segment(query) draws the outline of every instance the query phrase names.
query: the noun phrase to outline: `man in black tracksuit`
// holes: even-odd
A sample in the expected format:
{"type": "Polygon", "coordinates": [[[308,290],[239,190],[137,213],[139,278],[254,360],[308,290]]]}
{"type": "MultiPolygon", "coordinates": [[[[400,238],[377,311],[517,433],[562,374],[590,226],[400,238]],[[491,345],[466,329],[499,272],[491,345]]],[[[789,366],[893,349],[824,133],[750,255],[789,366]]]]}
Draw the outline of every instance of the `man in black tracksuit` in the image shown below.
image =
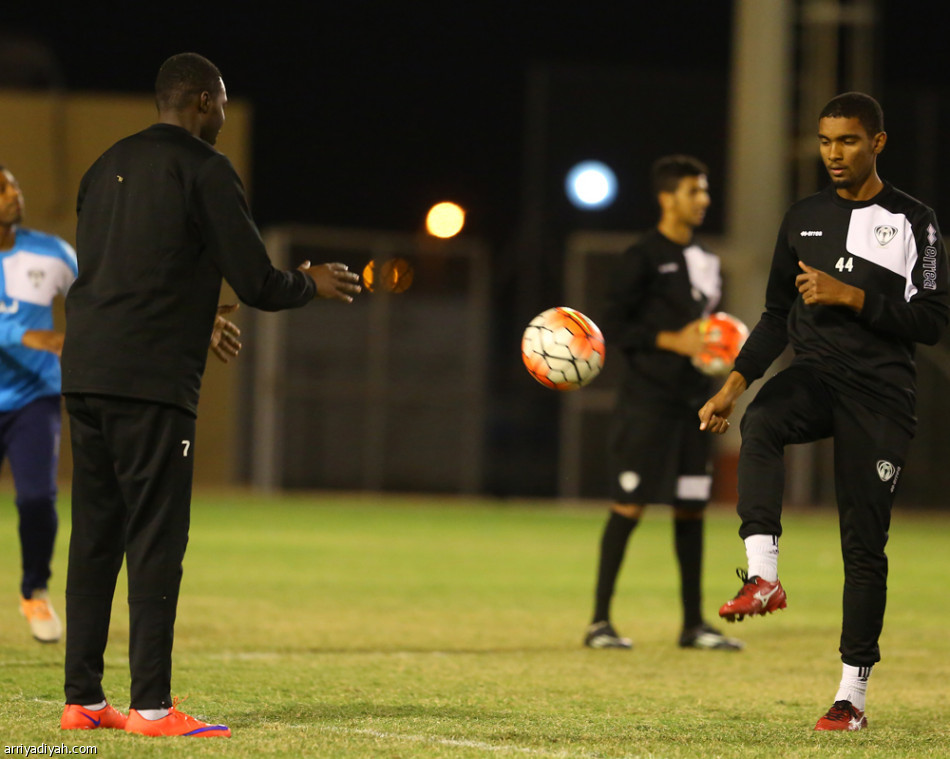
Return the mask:
{"type": "Polygon", "coordinates": [[[226,726],[206,724],[174,709],[170,694],[172,640],[189,520],[198,398],[223,276],[245,304],[266,310],[301,307],[317,296],[349,301],[359,289],[356,276],[339,263],[282,272],[273,267],[249,212],[241,183],[229,160],[212,146],[224,121],[226,94],[218,69],[204,57],[188,53],[167,59],[155,80],[160,122],[115,144],[96,161],[82,179],[78,199],[77,251],[80,271],[66,301],[67,329],[62,359],[64,392],[70,418],[73,458],[72,523],[67,582],[66,706],[61,727],[118,727],[148,735],[230,735],[226,726]],[[113,593],[124,554],[127,560],[130,615],[131,712],[128,719],[106,704],[101,682],[113,593]]]}
{"type": "Polygon", "coordinates": [[[720,616],[732,620],[785,608],[786,597],[776,570],[784,478],[783,447],[830,437],[834,438],[835,478],[845,576],[840,650],[844,668],[833,707],[818,722],[815,730],[856,730],[866,727],[865,706],[867,682],[872,667],[880,658],[878,640],[882,629],[886,596],[887,560],[885,552],[892,504],[916,424],[914,344],[935,344],[948,321],[948,263],[933,210],[878,178],[875,161],[887,142],[880,105],[863,93],[846,93],[831,100],[819,115],[819,151],[833,183],[825,190],[793,205],[786,215],[776,244],[766,296],[766,309],[749,338],[723,388],[700,409],[701,428],[724,433],[737,398],[791,342],[795,355],[790,367],[765,384],[742,418],[738,510],[749,563],[739,594],[720,609],[720,616]]]}
{"type": "Polygon", "coordinates": [[[622,254],[610,285],[604,322],[606,340],[622,350],[625,360],[623,380],[611,420],[609,456],[612,504],[601,539],[593,618],[583,641],[590,648],[630,649],[633,642],[617,633],[610,620],[610,605],[629,538],[648,504],[667,504],[672,506],[675,550],[680,572],[683,622],[679,646],[712,650],[739,650],[743,644],[722,634],[704,622],[701,609],[701,591],[704,515],[711,491],[710,440],[695,426],[695,410],[711,392],[711,380],[692,365],[692,358],[704,348],[699,323],[715,309],[721,297],[720,259],[697,243],[693,232],[702,222],[710,202],[706,166],[691,156],[673,155],[659,158],[652,167],[652,184],[660,211],[659,223],[622,254]]]}

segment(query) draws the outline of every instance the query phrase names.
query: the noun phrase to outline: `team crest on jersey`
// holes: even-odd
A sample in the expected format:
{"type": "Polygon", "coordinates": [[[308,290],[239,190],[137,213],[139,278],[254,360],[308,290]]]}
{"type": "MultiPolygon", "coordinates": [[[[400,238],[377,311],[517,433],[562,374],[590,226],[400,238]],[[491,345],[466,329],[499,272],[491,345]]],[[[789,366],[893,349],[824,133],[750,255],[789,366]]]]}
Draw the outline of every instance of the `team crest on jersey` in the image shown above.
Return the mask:
{"type": "Polygon", "coordinates": [[[28,278],[35,288],[39,288],[41,285],[46,275],[45,271],[38,269],[30,269],[27,273],[28,278]]]}
{"type": "Polygon", "coordinates": [[[874,234],[878,242],[881,246],[885,246],[897,235],[898,230],[895,226],[887,225],[880,225],[874,228],[874,234]]]}

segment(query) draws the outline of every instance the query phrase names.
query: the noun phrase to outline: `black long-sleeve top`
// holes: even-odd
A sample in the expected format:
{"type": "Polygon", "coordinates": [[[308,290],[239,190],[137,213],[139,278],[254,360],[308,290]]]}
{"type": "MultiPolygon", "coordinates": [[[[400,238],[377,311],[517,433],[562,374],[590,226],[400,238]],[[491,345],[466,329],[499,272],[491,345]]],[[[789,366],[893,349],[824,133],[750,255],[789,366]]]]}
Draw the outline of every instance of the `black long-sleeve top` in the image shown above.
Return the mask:
{"type": "Polygon", "coordinates": [[[694,241],[685,246],[672,241],[653,228],[622,254],[609,285],[603,326],[607,344],[621,348],[627,363],[618,402],[634,404],[654,404],[658,402],[696,409],[709,397],[712,382],[693,367],[690,358],[657,348],[656,339],[658,331],[678,331],[692,321],[709,315],[720,301],[721,283],[719,258],[694,241]]]}
{"type": "Polygon", "coordinates": [[[914,360],[914,343],[936,344],[948,321],[948,262],[933,210],[886,182],[881,192],[868,201],[849,201],[840,197],[832,186],[793,205],[785,216],[775,248],[766,295],[766,308],[738,357],[734,368],[750,383],[760,377],[790,342],[794,351],[793,363],[812,366],[829,384],[912,429],[915,421],[916,370],[914,360]],[[865,302],[860,314],[844,306],[805,305],[794,281],[802,271],[799,260],[865,292],[865,302]]]}
{"type": "Polygon", "coordinates": [[[242,184],[228,158],[181,127],[158,123],[113,145],[93,164],[81,181],[78,197],[77,255],[80,271],[66,298],[66,336],[62,359],[64,393],[89,393],[120,396],[178,405],[195,415],[223,276],[246,305],[270,311],[305,305],[316,293],[312,278],[301,272],[274,269],[249,211],[242,184]]]}

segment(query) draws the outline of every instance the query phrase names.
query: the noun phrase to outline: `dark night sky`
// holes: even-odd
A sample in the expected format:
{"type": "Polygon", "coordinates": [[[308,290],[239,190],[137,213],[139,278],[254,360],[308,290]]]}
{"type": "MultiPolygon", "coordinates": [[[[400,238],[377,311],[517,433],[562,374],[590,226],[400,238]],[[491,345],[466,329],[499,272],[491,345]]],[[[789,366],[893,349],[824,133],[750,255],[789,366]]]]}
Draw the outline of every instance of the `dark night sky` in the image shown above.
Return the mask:
{"type": "Polygon", "coordinates": [[[417,228],[429,203],[449,196],[471,207],[470,231],[498,235],[517,215],[522,155],[525,72],[530,61],[596,62],[682,68],[711,67],[728,74],[730,3],[695,3],[686,23],[676,24],[667,12],[636,3],[529,3],[354,0],[342,3],[255,3],[255,12],[236,12],[241,3],[204,3],[175,14],[174,3],[123,6],[140,8],[136,22],[127,10],[114,15],[112,3],[72,3],[48,13],[40,4],[5,10],[7,30],[26,32],[49,43],[60,61],[66,88],[84,90],[149,91],[158,64],[168,55],[191,48],[206,55],[220,66],[231,97],[247,98],[254,103],[254,207],[261,224],[289,221],[411,229],[417,228]]]}
{"type": "MultiPolygon", "coordinates": [[[[352,0],[348,2],[192,3],[24,3],[4,10],[3,26],[8,33],[26,33],[49,44],[59,61],[67,89],[148,92],[158,65],[168,55],[188,49],[204,53],[221,67],[230,95],[250,100],[255,107],[253,205],[260,225],[295,222],[411,230],[418,228],[429,203],[451,197],[470,209],[468,231],[500,243],[517,222],[522,168],[525,73],[531,61],[635,66],[650,70],[702,71],[729,78],[731,2],[691,0],[674,4],[630,2],[501,2],[352,0]]],[[[938,85],[939,28],[902,12],[908,3],[883,2],[885,32],[880,40],[882,74],[890,81],[916,80],[938,85]]]]}

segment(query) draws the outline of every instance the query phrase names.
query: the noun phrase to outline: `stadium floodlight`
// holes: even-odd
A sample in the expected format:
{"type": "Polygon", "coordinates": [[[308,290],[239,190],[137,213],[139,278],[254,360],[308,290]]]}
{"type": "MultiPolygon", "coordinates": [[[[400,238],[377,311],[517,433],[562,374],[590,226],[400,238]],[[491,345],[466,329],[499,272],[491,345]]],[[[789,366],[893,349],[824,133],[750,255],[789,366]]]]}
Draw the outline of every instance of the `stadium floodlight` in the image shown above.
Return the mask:
{"type": "Polygon", "coordinates": [[[450,238],[459,233],[464,225],[465,213],[461,207],[454,203],[446,201],[435,204],[429,211],[426,218],[426,228],[429,234],[443,239],[450,238]]]}
{"type": "Polygon", "coordinates": [[[617,181],[616,176],[609,166],[599,161],[589,160],[577,164],[568,172],[565,184],[568,197],[570,201],[575,207],[586,210],[595,210],[607,207],[614,201],[617,193],[617,181]]]}

